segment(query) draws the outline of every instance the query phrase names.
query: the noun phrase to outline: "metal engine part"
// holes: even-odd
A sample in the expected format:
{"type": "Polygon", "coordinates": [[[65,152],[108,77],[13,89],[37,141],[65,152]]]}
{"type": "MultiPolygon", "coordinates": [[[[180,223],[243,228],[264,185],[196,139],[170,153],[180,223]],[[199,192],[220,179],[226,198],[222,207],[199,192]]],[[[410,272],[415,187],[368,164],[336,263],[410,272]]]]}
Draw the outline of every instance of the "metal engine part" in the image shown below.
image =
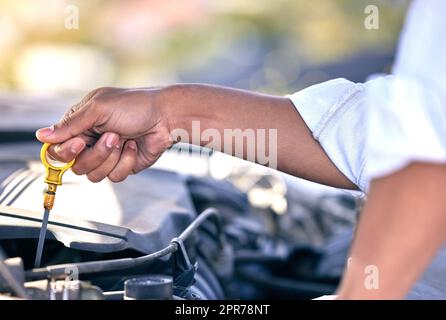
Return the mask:
{"type": "Polygon", "coordinates": [[[103,300],[104,296],[101,289],[85,281],[80,281],[68,276],[63,280],[46,279],[35,281],[25,282],[25,273],[22,258],[16,257],[0,261],[0,299],[20,299],[43,300],[103,300]]]}
{"type": "Polygon", "coordinates": [[[125,291],[124,300],[146,300],[150,299],[163,300],[168,300],[172,299],[173,295],[173,282],[172,277],[164,275],[152,275],[126,280],[124,284],[124,293],[125,291]]]}
{"type": "MultiPolygon", "coordinates": [[[[65,247],[84,251],[110,253],[130,249],[145,254],[156,251],[165,246],[186,227],[196,214],[183,178],[178,174],[161,170],[147,170],[139,175],[131,177],[121,184],[112,184],[108,181],[96,185],[74,175],[67,174],[64,188],[60,190],[57,201],[51,215],[46,238],[63,243],[65,247]],[[98,201],[99,196],[107,201],[98,201]]],[[[44,185],[42,168],[17,161],[14,166],[5,165],[0,159],[0,177],[5,177],[0,186],[0,240],[21,239],[37,239],[41,222],[41,196],[44,185]],[[16,169],[21,164],[22,168],[16,169]]]]}
{"type": "Polygon", "coordinates": [[[39,280],[25,283],[25,287],[31,299],[38,300],[105,300],[102,290],[99,287],[91,285],[90,283],[83,281],[67,279],[65,280],[59,280],[55,281],[47,280],[39,280]]]}

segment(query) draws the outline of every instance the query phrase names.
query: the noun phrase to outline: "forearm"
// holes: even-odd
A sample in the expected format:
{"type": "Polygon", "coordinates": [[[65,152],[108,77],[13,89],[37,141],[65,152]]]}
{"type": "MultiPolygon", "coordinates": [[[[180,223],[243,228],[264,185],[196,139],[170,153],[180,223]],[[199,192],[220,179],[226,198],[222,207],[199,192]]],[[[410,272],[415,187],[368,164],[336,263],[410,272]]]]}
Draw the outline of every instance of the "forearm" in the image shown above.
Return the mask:
{"type": "Polygon", "coordinates": [[[290,101],[286,98],[215,86],[191,84],[189,85],[176,85],[163,89],[161,96],[167,115],[170,130],[183,129],[188,132],[188,137],[180,139],[184,142],[205,146],[211,145],[213,149],[234,155],[263,164],[257,155],[266,154],[270,160],[276,156],[278,169],[293,175],[328,185],[345,188],[356,188],[353,184],[335,167],[316,140],[312,136],[308,128],[290,101]],[[219,133],[221,140],[215,144],[215,136],[211,137],[202,134],[197,137],[193,129],[193,121],[202,133],[209,129],[219,133]],[[239,128],[245,135],[242,152],[237,152],[241,142],[226,133],[239,128]],[[255,136],[254,149],[249,147],[248,137],[255,136]],[[264,134],[265,140],[257,139],[264,134]]]}
{"type": "Polygon", "coordinates": [[[390,176],[373,181],[368,202],[361,217],[351,254],[352,258],[339,291],[339,299],[399,299],[404,297],[429,263],[445,240],[446,222],[446,206],[444,201],[446,174],[446,166],[430,164],[413,164],[390,176]]]}

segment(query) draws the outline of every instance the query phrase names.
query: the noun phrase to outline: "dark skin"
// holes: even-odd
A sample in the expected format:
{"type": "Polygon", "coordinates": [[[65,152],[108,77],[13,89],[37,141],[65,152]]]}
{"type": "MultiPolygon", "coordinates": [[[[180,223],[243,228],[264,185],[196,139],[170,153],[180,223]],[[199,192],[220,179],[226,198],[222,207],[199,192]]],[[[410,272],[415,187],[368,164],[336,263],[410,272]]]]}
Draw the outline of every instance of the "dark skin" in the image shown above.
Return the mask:
{"type": "MultiPolygon", "coordinates": [[[[352,189],[357,188],[332,163],[318,143],[313,138],[308,128],[289,100],[285,98],[214,86],[193,84],[195,85],[177,85],[159,89],[127,89],[109,88],[97,89],[68,111],[62,120],[54,126],[55,130],[51,135],[45,135],[48,129],[41,129],[37,134],[38,140],[61,144],[55,149],[51,148],[51,154],[57,158],[64,161],[78,157],[72,171],[78,174],[86,174],[91,181],[98,182],[107,177],[114,182],[122,181],[130,174],[138,172],[152,165],[166,149],[173,144],[169,133],[174,129],[181,128],[190,132],[192,120],[199,120],[201,129],[214,128],[223,134],[223,130],[227,128],[278,129],[278,169],[296,176],[333,186],[352,189]],[[90,144],[93,148],[84,148],[90,144]]],[[[209,142],[201,140],[199,144],[204,145],[209,142]]]]}
{"type": "Polygon", "coordinates": [[[352,258],[339,290],[339,298],[344,299],[352,298],[357,299],[403,299],[407,293],[433,258],[446,239],[446,205],[444,199],[446,192],[446,165],[426,163],[412,163],[400,171],[372,182],[367,202],[358,225],[357,234],[351,253],[352,258]],[[375,265],[379,270],[379,289],[368,290],[363,284],[367,275],[365,271],[368,265],[375,265]]]}
{"type": "MultiPolygon", "coordinates": [[[[324,152],[290,101],[286,98],[208,85],[191,84],[187,85],[175,85],[162,88],[134,89],[103,88],[91,92],[78,104],[71,108],[60,122],[49,128],[40,129],[37,133],[38,140],[55,144],[50,150],[52,156],[63,161],[77,159],[72,171],[77,174],[86,174],[91,181],[98,182],[108,177],[113,182],[123,181],[128,176],[151,166],[174,142],[169,134],[174,129],[181,128],[191,132],[191,122],[199,119],[201,130],[209,128],[216,129],[223,134],[223,129],[277,129],[277,169],[298,177],[339,188],[352,189],[358,188],[340,172],[324,152]]],[[[442,199],[445,190],[446,168],[440,165],[418,164],[409,166],[392,175],[372,182],[370,196],[362,217],[352,251],[352,262],[346,271],[339,292],[339,298],[345,299],[368,298],[403,298],[444,240],[442,235],[446,227],[446,216],[442,199]],[[364,287],[364,269],[368,264],[377,266],[380,272],[379,289],[369,290],[364,287]]],[[[198,141],[199,145],[205,145],[210,141],[198,141]]]]}

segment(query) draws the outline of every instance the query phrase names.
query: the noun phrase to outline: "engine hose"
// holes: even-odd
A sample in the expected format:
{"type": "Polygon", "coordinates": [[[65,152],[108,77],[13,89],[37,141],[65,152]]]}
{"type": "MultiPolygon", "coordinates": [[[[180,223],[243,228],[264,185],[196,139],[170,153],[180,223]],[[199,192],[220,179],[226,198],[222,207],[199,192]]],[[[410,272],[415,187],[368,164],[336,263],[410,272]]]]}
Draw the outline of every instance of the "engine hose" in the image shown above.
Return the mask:
{"type": "Polygon", "coordinates": [[[218,299],[216,294],[212,289],[208,282],[207,282],[203,276],[196,272],[195,277],[195,282],[192,286],[192,288],[196,288],[202,292],[202,296],[200,298],[204,300],[214,300],[218,299]]]}
{"type": "Polygon", "coordinates": [[[224,297],[225,296],[221,285],[215,274],[215,271],[211,271],[211,267],[202,258],[197,258],[198,264],[198,269],[197,273],[199,273],[206,281],[212,289],[212,292],[215,292],[216,296],[216,299],[223,299],[224,297]]]}
{"type": "MultiPolygon", "coordinates": [[[[27,271],[25,274],[27,280],[33,280],[45,278],[51,278],[63,276],[74,270],[79,274],[94,273],[132,268],[138,266],[150,263],[159,258],[176,252],[178,248],[178,243],[172,242],[167,246],[160,250],[150,254],[135,258],[127,258],[108,260],[94,261],[78,263],[73,263],[50,266],[42,268],[37,268],[27,271]]],[[[217,231],[219,234],[219,243],[221,248],[223,248],[225,240],[219,215],[219,212],[213,208],[208,208],[201,213],[197,218],[193,220],[185,230],[176,238],[184,241],[207,220],[213,218],[217,226],[217,231]]]]}
{"type": "Polygon", "coordinates": [[[237,268],[237,274],[242,278],[260,287],[272,289],[282,292],[287,292],[292,293],[293,296],[315,297],[323,295],[332,294],[336,291],[337,285],[325,283],[320,283],[297,280],[275,276],[267,274],[262,274],[254,273],[248,268],[237,268]]]}

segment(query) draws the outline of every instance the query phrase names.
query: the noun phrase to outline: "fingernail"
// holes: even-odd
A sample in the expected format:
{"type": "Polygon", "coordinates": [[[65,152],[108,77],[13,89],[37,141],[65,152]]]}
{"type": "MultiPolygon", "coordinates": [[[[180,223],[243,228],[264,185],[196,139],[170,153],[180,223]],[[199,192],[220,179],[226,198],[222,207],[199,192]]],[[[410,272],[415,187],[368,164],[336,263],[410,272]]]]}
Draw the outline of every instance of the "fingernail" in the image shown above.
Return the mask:
{"type": "Polygon", "coordinates": [[[130,141],[128,142],[128,146],[131,150],[135,150],[137,149],[137,145],[136,145],[135,141],[130,141]]]}
{"type": "Polygon", "coordinates": [[[114,134],[110,134],[106,139],[106,146],[109,148],[113,148],[117,143],[119,139],[119,137],[118,136],[114,134]]]}
{"type": "Polygon", "coordinates": [[[40,136],[47,137],[54,133],[54,126],[50,126],[50,127],[43,128],[38,130],[37,133],[40,136]]]}
{"type": "Polygon", "coordinates": [[[72,153],[77,155],[77,154],[81,152],[85,145],[83,142],[79,141],[75,141],[72,145],[70,149],[72,153]]]}
{"type": "Polygon", "coordinates": [[[55,153],[60,154],[61,148],[61,147],[59,144],[55,146],[54,149],[55,153]]]}

